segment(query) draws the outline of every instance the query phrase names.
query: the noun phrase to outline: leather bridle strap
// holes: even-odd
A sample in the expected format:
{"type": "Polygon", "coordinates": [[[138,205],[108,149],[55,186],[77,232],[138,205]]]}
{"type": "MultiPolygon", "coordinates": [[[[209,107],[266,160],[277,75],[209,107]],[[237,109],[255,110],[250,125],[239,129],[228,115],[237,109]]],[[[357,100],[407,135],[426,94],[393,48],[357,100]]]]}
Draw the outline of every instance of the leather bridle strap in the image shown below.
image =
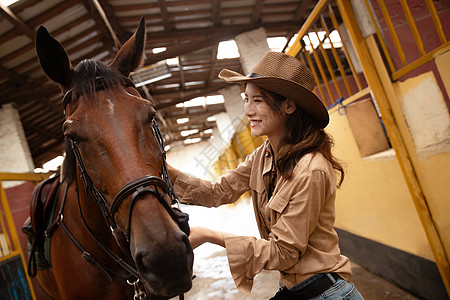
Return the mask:
{"type": "Polygon", "coordinates": [[[113,218],[119,207],[125,198],[130,194],[132,194],[130,201],[128,214],[127,239],[129,239],[130,235],[132,212],[135,203],[138,198],[148,193],[153,194],[164,207],[171,217],[177,224],[177,218],[172,209],[166,201],[163,194],[157,190],[158,187],[162,189],[165,194],[169,194],[169,188],[167,183],[159,177],[150,175],[146,175],[127,184],[121,188],[114,198],[109,213],[113,218]],[[155,188],[150,188],[149,186],[153,186],[155,188]]]}
{"type": "Polygon", "coordinates": [[[162,154],[163,158],[163,162],[162,175],[168,187],[168,192],[172,199],[172,204],[179,204],[178,198],[175,193],[174,190],[169,174],[166,161],[166,151],[165,149],[163,137],[161,132],[155,119],[153,122],[152,126],[162,154]]]}
{"type": "Polygon", "coordinates": [[[81,174],[81,178],[85,187],[87,193],[88,193],[95,199],[99,206],[101,210],[104,217],[105,221],[110,228],[115,229],[117,226],[115,221],[113,217],[109,212],[110,206],[106,200],[103,195],[98,189],[92,181],[86,171],[78,148],[72,140],[70,140],[72,149],[76,158],[77,164],[81,174]]]}

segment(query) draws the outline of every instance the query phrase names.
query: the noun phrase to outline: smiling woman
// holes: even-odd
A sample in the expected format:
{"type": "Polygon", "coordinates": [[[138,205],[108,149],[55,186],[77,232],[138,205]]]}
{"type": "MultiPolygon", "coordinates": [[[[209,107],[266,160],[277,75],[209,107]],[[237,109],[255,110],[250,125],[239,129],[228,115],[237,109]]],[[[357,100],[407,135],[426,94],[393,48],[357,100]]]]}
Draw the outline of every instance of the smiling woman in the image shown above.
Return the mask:
{"type": "Polygon", "coordinates": [[[331,155],[332,139],[324,130],[329,121],[327,109],[312,91],[315,85],[315,79],[312,73],[302,62],[291,56],[276,52],[267,52],[247,76],[225,69],[218,76],[229,83],[245,84],[244,114],[250,121],[251,133],[255,136],[267,136],[267,140],[237,167],[224,175],[215,183],[192,177],[173,168],[169,168],[175,189],[182,202],[210,207],[236,202],[244,192],[251,190],[254,211],[261,239],[250,236],[229,234],[204,227],[193,227],[189,239],[194,248],[206,242],[225,247],[229,265],[236,287],[248,296],[252,289],[254,277],[263,270],[276,270],[280,272],[281,287],[272,299],[310,299],[327,292],[327,299],[363,299],[350,280],[351,276],[350,260],[340,253],[338,235],[333,228],[334,223],[336,187],[342,183],[344,173],[340,163],[331,155]]]}

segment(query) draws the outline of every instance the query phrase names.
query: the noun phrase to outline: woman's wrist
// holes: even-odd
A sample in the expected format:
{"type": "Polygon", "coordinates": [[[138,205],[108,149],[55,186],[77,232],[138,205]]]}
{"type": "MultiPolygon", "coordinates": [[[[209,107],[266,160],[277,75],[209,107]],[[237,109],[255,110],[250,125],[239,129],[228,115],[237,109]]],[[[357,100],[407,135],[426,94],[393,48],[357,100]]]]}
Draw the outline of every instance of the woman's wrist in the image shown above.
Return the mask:
{"type": "Polygon", "coordinates": [[[225,247],[225,245],[223,236],[222,232],[214,230],[209,229],[207,233],[208,237],[207,236],[208,242],[224,247],[225,247]]]}

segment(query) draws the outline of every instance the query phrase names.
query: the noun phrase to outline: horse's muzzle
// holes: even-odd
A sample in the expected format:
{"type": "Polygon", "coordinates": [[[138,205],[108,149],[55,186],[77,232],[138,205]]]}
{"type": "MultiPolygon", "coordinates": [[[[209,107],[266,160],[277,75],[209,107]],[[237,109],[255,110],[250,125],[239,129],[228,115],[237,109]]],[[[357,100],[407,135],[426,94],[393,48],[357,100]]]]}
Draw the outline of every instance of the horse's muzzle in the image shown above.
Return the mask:
{"type": "Polygon", "coordinates": [[[170,243],[159,244],[150,246],[148,245],[137,245],[134,257],[137,269],[144,279],[146,288],[150,289],[149,293],[165,297],[172,297],[187,292],[192,286],[193,250],[186,235],[181,231],[177,230],[173,235],[170,243]]]}

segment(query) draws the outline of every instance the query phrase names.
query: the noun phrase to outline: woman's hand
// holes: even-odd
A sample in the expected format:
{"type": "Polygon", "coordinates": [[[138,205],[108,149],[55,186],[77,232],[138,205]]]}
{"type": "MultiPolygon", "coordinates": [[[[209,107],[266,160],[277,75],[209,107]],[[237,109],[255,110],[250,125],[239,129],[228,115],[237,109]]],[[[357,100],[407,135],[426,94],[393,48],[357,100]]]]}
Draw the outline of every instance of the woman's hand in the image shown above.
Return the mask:
{"type": "Polygon", "coordinates": [[[192,227],[190,230],[189,240],[193,249],[194,249],[202,244],[206,242],[208,242],[219,245],[223,247],[225,246],[223,237],[221,232],[217,231],[204,227],[192,227]]]}

